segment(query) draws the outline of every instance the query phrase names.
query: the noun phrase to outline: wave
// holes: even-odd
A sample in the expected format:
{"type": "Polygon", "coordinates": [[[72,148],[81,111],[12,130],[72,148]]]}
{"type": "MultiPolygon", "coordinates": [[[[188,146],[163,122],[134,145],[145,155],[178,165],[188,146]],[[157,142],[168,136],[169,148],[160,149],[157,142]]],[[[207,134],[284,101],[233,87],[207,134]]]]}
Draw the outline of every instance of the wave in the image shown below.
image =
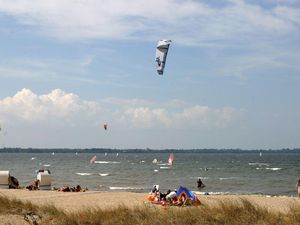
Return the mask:
{"type": "Polygon", "coordinates": [[[157,163],[157,165],[163,166],[168,165],[168,163],[157,163]]]}
{"type": "Polygon", "coordinates": [[[191,179],[197,179],[206,180],[211,178],[208,177],[188,177],[191,179]]]}
{"type": "Polygon", "coordinates": [[[113,161],[94,161],[94,163],[101,164],[114,164],[119,163],[121,162],[113,161]]]}
{"type": "Polygon", "coordinates": [[[89,176],[93,174],[91,173],[75,173],[78,175],[85,176],[89,176]]]}
{"type": "Polygon", "coordinates": [[[137,187],[132,187],[126,186],[128,187],[109,187],[110,190],[142,190],[145,188],[137,187]]]}
{"type": "Polygon", "coordinates": [[[252,163],[248,163],[248,165],[253,166],[270,166],[270,164],[268,163],[263,163],[256,162],[252,163]]]}
{"type": "Polygon", "coordinates": [[[275,168],[266,168],[266,170],[270,170],[275,171],[281,170],[283,168],[279,168],[273,167],[275,168]]]}
{"type": "Polygon", "coordinates": [[[106,173],[99,173],[100,176],[108,176],[110,174],[106,173]]]}
{"type": "Polygon", "coordinates": [[[45,164],[42,166],[47,167],[51,167],[51,165],[49,164],[45,164]]]}
{"type": "Polygon", "coordinates": [[[220,177],[219,180],[227,180],[240,179],[239,177],[220,177]]]}
{"type": "Polygon", "coordinates": [[[192,191],[198,195],[208,195],[206,194],[213,195],[229,195],[233,193],[227,192],[206,192],[192,191]]]}
{"type": "Polygon", "coordinates": [[[170,169],[172,167],[165,167],[161,166],[160,169],[170,169]]]}
{"type": "Polygon", "coordinates": [[[154,169],[154,172],[158,172],[158,170],[156,169],[154,169]]]}
{"type": "Polygon", "coordinates": [[[283,169],[281,168],[274,168],[276,167],[272,168],[267,167],[265,168],[257,167],[256,170],[268,170],[277,171],[283,169]]]}

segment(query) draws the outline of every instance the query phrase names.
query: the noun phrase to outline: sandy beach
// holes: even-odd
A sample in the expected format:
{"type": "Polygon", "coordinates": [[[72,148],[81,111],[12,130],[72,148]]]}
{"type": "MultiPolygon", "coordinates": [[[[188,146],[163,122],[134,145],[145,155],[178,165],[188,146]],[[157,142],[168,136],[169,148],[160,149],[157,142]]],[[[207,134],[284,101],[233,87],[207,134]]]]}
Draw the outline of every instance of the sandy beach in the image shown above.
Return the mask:
{"type": "MultiPolygon", "coordinates": [[[[75,193],[71,192],[45,191],[12,190],[1,189],[0,192],[1,195],[22,200],[23,201],[29,201],[37,205],[44,205],[51,204],[67,212],[71,212],[83,210],[89,208],[102,208],[100,209],[114,208],[123,205],[129,207],[143,206],[146,199],[147,193],[117,192],[94,192],[96,191],[79,192],[75,193]]],[[[282,212],[286,212],[289,208],[300,204],[300,200],[295,197],[279,196],[279,197],[248,195],[198,195],[199,198],[202,204],[213,206],[223,202],[238,202],[242,199],[248,200],[252,203],[268,209],[282,212]]]]}

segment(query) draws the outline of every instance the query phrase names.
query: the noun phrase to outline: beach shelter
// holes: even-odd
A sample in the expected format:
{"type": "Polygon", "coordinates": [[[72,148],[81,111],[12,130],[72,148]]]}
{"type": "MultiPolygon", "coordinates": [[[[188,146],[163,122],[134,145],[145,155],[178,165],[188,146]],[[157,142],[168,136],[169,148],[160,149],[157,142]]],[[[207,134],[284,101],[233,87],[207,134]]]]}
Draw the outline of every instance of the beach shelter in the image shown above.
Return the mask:
{"type": "Polygon", "coordinates": [[[9,171],[0,171],[0,189],[8,189],[9,187],[9,178],[10,174],[9,171]]]}
{"type": "Polygon", "coordinates": [[[197,196],[191,191],[188,188],[180,186],[178,190],[176,195],[177,197],[177,199],[182,199],[180,198],[188,199],[192,200],[193,205],[199,205],[200,203],[200,202],[197,196]]]}
{"type": "Polygon", "coordinates": [[[51,175],[49,170],[39,170],[37,174],[37,180],[39,180],[39,189],[44,190],[51,190],[51,175]]]}

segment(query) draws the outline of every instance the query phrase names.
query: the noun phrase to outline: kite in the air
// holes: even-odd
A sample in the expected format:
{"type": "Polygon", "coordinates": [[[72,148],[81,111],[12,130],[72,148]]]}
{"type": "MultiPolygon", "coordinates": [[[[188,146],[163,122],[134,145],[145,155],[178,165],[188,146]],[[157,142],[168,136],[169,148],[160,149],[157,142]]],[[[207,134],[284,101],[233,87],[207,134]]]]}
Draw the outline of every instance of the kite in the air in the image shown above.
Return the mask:
{"type": "Polygon", "coordinates": [[[157,45],[156,50],[156,55],[157,71],[159,75],[163,75],[164,71],[165,63],[166,65],[166,60],[168,52],[169,47],[171,42],[171,40],[160,40],[157,45]]]}

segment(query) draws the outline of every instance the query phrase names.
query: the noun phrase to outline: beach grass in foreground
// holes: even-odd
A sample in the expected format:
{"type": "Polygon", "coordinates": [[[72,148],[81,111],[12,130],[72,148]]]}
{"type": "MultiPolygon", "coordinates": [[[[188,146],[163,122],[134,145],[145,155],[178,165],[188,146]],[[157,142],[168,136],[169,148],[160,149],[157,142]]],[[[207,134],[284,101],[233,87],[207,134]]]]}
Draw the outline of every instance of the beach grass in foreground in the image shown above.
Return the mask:
{"type": "Polygon", "coordinates": [[[197,224],[206,225],[239,225],[243,224],[254,225],[265,225],[269,224],[284,225],[300,225],[300,206],[291,207],[286,213],[269,210],[259,207],[247,200],[241,199],[239,204],[227,202],[223,202],[216,206],[202,205],[198,207],[165,207],[148,204],[142,207],[129,208],[125,206],[119,206],[116,208],[107,209],[91,208],[76,212],[68,212],[58,209],[52,205],[42,206],[38,206],[28,202],[21,201],[16,199],[0,196],[0,216],[6,220],[0,220],[0,224],[33,224],[40,225],[45,224],[68,225],[81,225],[85,224],[90,225],[99,224],[107,225],[111,224],[126,225],[142,224],[145,225],[151,224],[162,225],[193,225],[197,224]]]}

